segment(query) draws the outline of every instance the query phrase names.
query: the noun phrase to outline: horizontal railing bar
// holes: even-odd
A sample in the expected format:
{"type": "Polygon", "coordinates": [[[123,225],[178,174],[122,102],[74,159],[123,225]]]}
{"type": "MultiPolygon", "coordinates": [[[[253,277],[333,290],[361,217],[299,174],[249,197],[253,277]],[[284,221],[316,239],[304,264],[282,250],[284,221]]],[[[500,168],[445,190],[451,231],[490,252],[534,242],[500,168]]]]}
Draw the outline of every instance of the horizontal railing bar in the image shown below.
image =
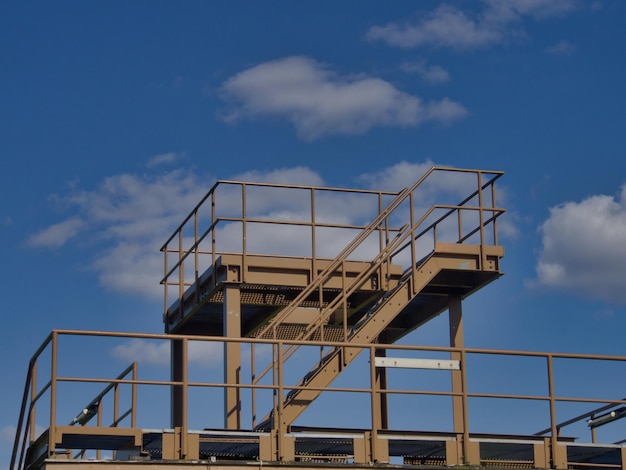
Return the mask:
{"type": "MultiPolygon", "coordinates": [[[[71,336],[94,336],[128,338],[163,340],[169,341],[187,339],[188,341],[217,342],[223,343],[228,342],[250,344],[292,344],[314,346],[345,347],[345,343],[334,341],[314,341],[278,340],[255,338],[228,338],[217,336],[146,333],[101,331],[62,329],[56,329],[52,331],[58,335],[71,336]]],[[[477,348],[468,348],[437,346],[429,346],[384,344],[350,343],[350,348],[365,349],[369,348],[404,351],[425,351],[446,353],[463,351],[468,354],[485,355],[502,355],[536,357],[538,358],[573,359],[606,360],[611,361],[626,361],[626,356],[610,355],[600,355],[568,353],[508,350],[477,348]]]]}
{"type": "Polygon", "coordinates": [[[281,189],[291,189],[308,190],[363,194],[367,194],[389,196],[395,196],[398,192],[388,191],[384,191],[361,189],[339,188],[315,186],[295,185],[291,185],[274,183],[248,182],[229,180],[217,180],[210,189],[183,220],[162,246],[160,250],[164,250],[166,247],[176,236],[183,229],[186,224],[208,199],[210,195],[214,193],[220,185],[228,185],[260,187],[269,187],[281,189]]]}

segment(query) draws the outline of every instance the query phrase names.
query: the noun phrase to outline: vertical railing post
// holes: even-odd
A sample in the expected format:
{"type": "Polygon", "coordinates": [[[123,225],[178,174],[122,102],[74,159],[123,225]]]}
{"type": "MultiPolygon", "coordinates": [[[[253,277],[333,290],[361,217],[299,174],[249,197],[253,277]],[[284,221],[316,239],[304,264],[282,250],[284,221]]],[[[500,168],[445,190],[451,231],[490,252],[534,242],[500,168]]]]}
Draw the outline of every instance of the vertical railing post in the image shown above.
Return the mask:
{"type": "Polygon", "coordinates": [[[178,249],[179,255],[178,259],[179,279],[179,293],[179,305],[182,319],[183,305],[183,299],[185,287],[184,259],[183,236],[183,229],[181,228],[178,233],[178,249]]]}
{"type": "Polygon", "coordinates": [[[382,421],[377,377],[375,361],[376,354],[376,350],[374,346],[369,346],[370,378],[370,391],[371,413],[371,429],[370,434],[371,442],[369,447],[371,452],[371,462],[378,462],[377,448],[378,432],[382,427],[382,421]]]}
{"type": "Polygon", "coordinates": [[[482,186],[482,171],[477,171],[478,191],[479,220],[480,246],[480,255],[479,264],[478,268],[482,270],[485,265],[485,255],[484,248],[485,244],[484,223],[483,191],[482,186]]]}
{"type": "MultiPolygon", "coordinates": [[[[498,241],[497,222],[496,213],[495,209],[492,213],[492,219],[493,217],[492,225],[494,245],[498,245],[498,241]]],[[[496,194],[495,181],[492,180],[491,185],[491,189],[492,207],[493,209],[497,208],[496,198],[496,194]]]]}
{"type": "Polygon", "coordinates": [[[49,432],[48,455],[49,456],[53,455],[56,450],[56,419],[57,397],[57,376],[58,342],[58,332],[53,330],[51,337],[51,377],[50,382],[51,386],[50,393],[50,413],[49,432]]]}
{"type": "Polygon", "coordinates": [[[247,187],[246,183],[241,183],[242,197],[242,260],[240,276],[240,282],[246,282],[247,258],[247,203],[246,199],[247,187]]]}
{"type": "Polygon", "coordinates": [[[411,251],[410,255],[411,261],[411,269],[412,273],[411,278],[411,294],[415,296],[416,292],[417,266],[416,242],[414,229],[415,225],[414,216],[414,195],[412,190],[409,195],[409,207],[410,215],[409,213],[410,225],[410,247],[411,251]]]}
{"type": "Polygon", "coordinates": [[[315,189],[311,187],[310,191],[311,211],[310,217],[311,215],[311,267],[312,271],[311,278],[311,282],[317,278],[317,255],[316,232],[316,219],[315,214],[316,210],[315,205],[315,189]]]}
{"type": "Polygon", "coordinates": [[[550,444],[551,468],[557,468],[558,460],[557,455],[558,435],[556,411],[556,405],[554,385],[553,366],[553,357],[550,353],[547,357],[548,385],[549,389],[550,422],[551,428],[550,444]]]}
{"type": "Polygon", "coordinates": [[[182,382],[181,399],[182,401],[181,406],[182,410],[181,415],[181,428],[180,433],[181,437],[179,458],[184,459],[187,457],[188,451],[188,374],[188,338],[184,337],[182,340],[182,347],[181,376],[182,382]]]}
{"type": "Polygon", "coordinates": [[[469,444],[470,440],[468,402],[467,379],[467,357],[465,347],[460,352],[460,370],[462,389],[462,405],[463,439],[465,448],[464,455],[469,455],[469,444]]]}
{"type": "Polygon", "coordinates": [[[168,261],[169,241],[164,248],[164,273],[163,277],[164,281],[163,283],[164,289],[164,320],[168,310],[168,289],[169,285],[168,266],[168,261]]]}
{"type": "Polygon", "coordinates": [[[32,403],[33,398],[37,396],[37,362],[34,362],[31,373],[31,388],[30,393],[31,401],[31,405],[29,408],[29,424],[28,422],[29,430],[29,441],[31,444],[35,441],[36,435],[36,405],[32,403]]]}
{"type": "Polygon", "coordinates": [[[117,420],[118,422],[119,412],[119,388],[120,384],[119,383],[115,383],[113,391],[113,419],[114,427],[118,426],[117,420]]]}
{"type": "Polygon", "coordinates": [[[216,265],[217,260],[216,247],[216,203],[216,199],[215,195],[217,188],[211,193],[211,223],[210,227],[211,233],[211,256],[212,278],[213,286],[217,286],[216,265]]]}
{"type": "Polygon", "coordinates": [[[136,361],[131,365],[133,365],[132,372],[132,379],[133,381],[131,387],[131,427],[136,429],[137,423],[137,410],[136,412],[137,404],[137,384],[136,382],[138,378],[138,365],[136,361]]]}
{"type": "MultiPolygon", "coordinates": [[[[96,408],[97,408],[96,415],[96,426],[98,427],[102,427],[102,399],[97,403],[96,408]]],[[[100,461],[102,457],[102,453],[101,449],[96,449],[96,459],[100,461]]]]}
{"type": "MultiPolygon", "coordinates": [[[[197,207],[194,211],[194,266],[194,282],[198,288],[199,271],[199,256],[198,233],[198,228],[199,222],[198,217],[198,211],[197,207]]],[[[199,302],[200,290],[201,289],[197,288],[195,290],[195,303],[199,302]]]]}
{"type": "Polygon", "coordinates": [[[283,406],[284,386],[283,379],[284,381],[283,370],[283,345],[282,341],[277,342],[276,371],[278,383],[276,415],[275,416],[274,428],[276,432],[277,440],[276,444],[277,454],[277,460],[282,460],[284,454],[283,450],[284,450],[283,440],[285,431],[283,423],[283,406]]]}
{"type": "Polygon", "coordinates": [[[257,390],[255,386],[256,384],[256,372],[255,349],[255,343],[251,341],[250,346],[250,350],[251,356],[250,360],[251,378],[251,414],[252,420],[251,426],[254,430],[256,426],[256,392],[257,390]]]}

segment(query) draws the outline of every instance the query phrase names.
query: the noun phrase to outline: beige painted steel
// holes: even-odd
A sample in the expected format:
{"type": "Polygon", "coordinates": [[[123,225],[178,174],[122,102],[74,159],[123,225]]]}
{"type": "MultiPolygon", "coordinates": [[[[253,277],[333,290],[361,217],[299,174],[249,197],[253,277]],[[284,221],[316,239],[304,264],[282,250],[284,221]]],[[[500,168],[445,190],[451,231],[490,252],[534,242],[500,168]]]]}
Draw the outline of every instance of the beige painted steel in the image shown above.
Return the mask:
{"type": "MultiPolygon", "coordinates": [[[[88,439],[92,442],[106,443],[111,438],[123,438],[124,445],[140,446],[142,430],[133,426],[120,425],[112,428],[63,426],[53,422],[49,432],[48,449],[43,448],[49,457],[68,459],[68,453],[61,446],[68,437],[88,439]]],[[[470,348],[439,348],[411,346],[351,344],[350,349],[362,349],[370,351],[374,349],[394,350],[394,354],[410,351],[433,351],[441,353],[459,353],[463,355],[489,355],[527,357],[614,361],[626,364],[626,357],[544,353],[535,352],[486,350],[470,348]]],[[[573,463],[566,461],[566,447],[577,443],[567,442],[557,435],[557,447],[552,447],[553,437],[536,436],[533,446],[536,461],[542,461],[544,455],[549,457],[551,467],[562,468],[573,463]]],[[[565,396],[558,396],[553,393],[543,396],[466,392],[466,397],[510,398],[560,403],[571,402],[624,405],[626,400],[612,400],[604,398],[573,398],[565,396]]],[[[193,459],[197,454],[196,447],[197,433],[184,432],[180,429],[175,431],[174,436],[166,437],[166,455],[181,459],[193,459]]],[[[69,377],[56,375],[49,380],[45,377],[36,383],[98,383],[108,386],[112,384],[151,385],[159,386],[172,385],[176,383],[140,380],[136,376],[117,379],[102,378],[69,377]]],[[[190,338],[177,336],[56,330],[45,344],[49,346],[68,336],[97,336],[115,338],[165,339],[182,342],[190,338]]],[[[272,455],[276,461],[287,461],[293,457],[293,443],[284,432],[280,434],[274,430],[269,448],[264,444],[261,448],[264,455],[272,455]]],[[[368,431],[371,437],[368,443],[357,444],[357,448],[380,461],[387,455],[388,449],[383,441],[389,438],[374,428],[368,431]]],[[[453,436],[457,451],[453,452],[453,444],[446,444],[449,452],[448,460],[465,455],[470,459],[475,458],[475,449],[471,446],[464,451],[464,443],[472,442],[465,437],[466,433],[472,435],[465,422],[466,428],[453,436]]],[[[385,389],[385,395],[424,393],[434,395],[459,396],[452,392],[385,389]]],[[[221,341],[240,343],[244,341],[271,345],[272,341],[193,337],[194,340],[221,341]]],[[[366,392],[374,395],[378,390],[377,386],[370,390],[357,388],[343,389],[347,391],[366,392]]],[[[32,409],[34,415],[40,402],[27,402],[25,409],[32,409]]],[[[181,390],[202,386],[198,383],[187,383],[181,390]]],[[[31,433],[27,426],[22,432],[25,437],[31,433]]],[[[30,421],[29,416],[23,414],[22,419],[25,423],[30,421]]],[[[548,381],[555,372],[549,368],[548,381]]],[[[35,379],[27,381],[27,391],[35,379]]],[[[14,469],[19,458],[12,463],[10,468],[14,469]]],[[[284,389],[286,384],[278,383],[277,387],[284,389]]],[[[52,355],[53,364],[58,360],[56,355],[52,355]]],[[[226,388],[228,384],[212,384],[226,388]]],[[[372,395],[371,401],[376,404],[376,399],[372,395]]],[[[51,373],[57,374],[55,366],[51,373]]],[[[341,346],[341,342],[330,346],[341,346]]],[[[461,367],[461,373],[465,375],[465,370],[461,367]]],[[[34,398],[41,397],[40,392],[34,398]]],[[[589,414],[598,411],[592,409],[589,414]]]]}
{"type": "MultiPolygon", "coordinates": [[[[196,462],[200,457],[200,436],[189,428],[189,391],[210,387],[224,390],[224,430],[246,429],[242,413],[243,391],[249,391],[254,403],[257,390],[271,391],[275,397],[258,435],[258,458],[240,466],[299,466],[316,468],[315,459],[325,459],[325,470],[351,458],[355,467],[390,463],[390,440],[399,436],[389,429],[388,400],[395,395],[449,397],[452,404],[452,431],[444,435],[424,432],[413,439],[444,441],[446,465],[497,465],[500,460],[481,460],[481,446],[486,440],[470,431],[468,398],[538,400],[548,404],[550,429],[525,438],[536,467],[565,469],[578,462],[568,462],[567,448],[573,443],[560,436],[560,429],[575,421],[557,421],[558,403],[576,402],[603,406],[579,417],[579,421],[611,405],[626,404],[626,400],[557,396],[554,358],[619,361],[626,364],[626,357],[616,357],[484,350],[464,348],[461,300],[498,277],[504,249],[498,245],[497,218],[505,211],[496,206],[495,182],[503,173],[477,170],[432,168],[411,187],[397,193],[222,181],[215,185],[164,244],[164,321],[170,334],[194,318],[204,304],[220,305],[221,336],[211,337],[200,334],[139,335],[119,333],[55,330],[30,361],[10,470],[21,470],[30,464],[36,468],[44,457],[50,458],[42,466],[65,470],[66,465],[106,468],[110,463],[72,459],[71,449],[94,446],[98,458],[102,449],[142,451],[144,431],[137,426],[136,386],[166,386],[172,390],[172,430],[162,431],[162,461],[112,462],[116,469],[197,465],[218,468],[226,466],[219,462],[196,462]],[[58,351],[59,339],[66,336],[93,336],[169,340],[172,344],[170,381],[139,380],[135,366],[130,380],[127,373],[112,379],[59,376],[58,351]],[[359,393],[370,397],[371,428],[355,431],[352,437],[353,455],[304,455],[296,451],[298,434],[292,432],[296,419],[323,392],[359,393]],[[538,396],[471,392],[467,387],[467,355],[505,355],[545,358],[548,394],[538,396]],[[432,351],[450,356],[448,371],[451,378],[450,390],[389,390],[384,365],[391,350],[394,356],[407,352],[432,351]],[[73,383],[101,384],[106,389],[97,399],[96,426],[66,426],[59,423],[57,408],[62,388],[73,383]],[[416,195],[424,182],[436,172],[464,174],[475,178],[475,188],[457,205],[434,205],[421,214],[417,210],[416,195]],[[250,208],[254,190],[303,191],[307,196],[309,217],[299,221],[255,217],[250,208]],[[250,252],[254,226],[304,228],[310,235],[310,246],[302,256],[250,252]],[[373,198],[373,219],[366,225],[324,223],[317,212],[323,194],[373,198]],[[188,375],[188,341],[222,342],[225,354],[223,383],[190,382],[188,375]],[[391,343],[447,308],[449,312],[450,348],[398,346],[391,343]],[[320,361],[296,384],[285,382],[285,366],[299,347],[320,347],[320,361]],[[369,356],[369,387],[330,387],[334,379],[364,350],[369,356]],[[243,381],[241,351],[242,344],[271,345],[272,357],[259,374],[253,366],[251,380],[243,381]],[[350,230],[357,234],[334,259],[320,258],[319,229],[350,230]],[[241,229],[240,252],[218,252],[218,225],[233,224],[241,229]],[[44,395],[49,395],[49,430],[34,442],[34,423],[44,395]],[[232,188],[228,195],[241,203],[238,213],[217,217],[221,188],[232,188]],[[245,307],[262,305],[260,324],[243,333],[242,318],[245,307]],[[132,385],[131,410],[119,414],[118,385],[132,385]],[[37,380],[39,355],[48,348],[51,352],[50,379],[37,380]],[[379,245],[369,260],[353,260],[354,253],[373,240],[379,245]],[[114,423],[108,427],[102,426],[104,399],[113,401],[114,423]],[[451,222],[457,232],[451,241],[444,236],[442,227],[451,222]],[[405,310],[420,295],[424,302],[419,313],[405,310]],[[290,288],[290,297],[269,295],[279,288],[290,288]],[[403,215],[406,219],[396,227],[389,223],[403,215]],[[428,246],[425,259],[418,249],[425,242],[428,246]],[[395,260],[402,258],[409,266],[403,270],[395,260]],[[404,312],[403,324],[396,321],[404,312]]],[[[338,439],[337,431],[328,428],[323,434],[338,439]]],[[[625,470],[626,455],[622,447],[620,467],[625,470]]],[[[514,442],[516,438],[503,436],[503,442],[514,442]]],[[[239,463],[229,462],[228,468],[239,468],[239,463]]],[[[254,416],[250,430],[257,428],[254,416]]]]}
{"type": "MultiPolygon", "coordinates": [[[[239,286],[236,284],[226,284],[224,290],[224,301],[223,305],[224,325],[224,337],[233,338],[241,337],[241,311],[239,286]]],[[[228,385],[233,385],[241,383],[241,345],[238,343],[232,343],[228,342],[224,344],[224,382],[228,385]]],[[[241,396],[240,389],[235,387],[227,387],[224,394],[224,425],[225,429],[242,429],[241,416],[241,396]]]]}

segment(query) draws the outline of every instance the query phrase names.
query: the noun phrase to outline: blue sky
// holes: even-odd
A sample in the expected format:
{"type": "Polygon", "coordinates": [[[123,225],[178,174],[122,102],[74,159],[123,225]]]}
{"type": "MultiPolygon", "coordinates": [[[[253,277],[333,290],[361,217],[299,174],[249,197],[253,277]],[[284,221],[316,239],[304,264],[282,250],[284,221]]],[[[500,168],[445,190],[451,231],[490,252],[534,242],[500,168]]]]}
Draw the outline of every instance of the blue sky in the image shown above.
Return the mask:
{"type": "Polygon", "coordinates": [[[626,90],[626,3],[620,0],[488,0],[478,1],[312,2],[39,2],[4,2],[0,3],[1,99],[0,237],[3,249],[2,289],[4,328],[1,337],[3,399],[0,408],[0,465],[6,466],[28,359],[52,328],[65,328],[162,332],[159,246],[216,179],[248,179],[322,185],[399,190],[433,164],[505,171],[499,203],[506,208],[504,277],[466,303],[466,345],[478,347],[624,354],[622,334],[626,326],[626,90]]]}

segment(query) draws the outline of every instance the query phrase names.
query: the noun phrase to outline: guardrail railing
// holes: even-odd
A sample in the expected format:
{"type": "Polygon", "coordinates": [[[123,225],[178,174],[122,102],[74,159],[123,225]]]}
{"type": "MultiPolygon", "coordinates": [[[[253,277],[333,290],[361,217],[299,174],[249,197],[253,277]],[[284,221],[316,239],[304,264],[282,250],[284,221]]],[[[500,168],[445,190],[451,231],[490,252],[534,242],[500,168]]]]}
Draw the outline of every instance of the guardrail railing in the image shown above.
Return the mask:
{"type": "MultiPolygon", "coordinates": [[[[55,330],[38,350],[31,361],[18,423],[10,470],[23,469],[26,450],[38,441],[33,429],[42,425],[37,422],[42,416],[48,435],[46,453],[53,456],[59,449],[59,432],[67,432],[67,423],[84,424],[80,432],[98,436],[110,424],[120,429],[154,428],[155,413],[160,409],[163,430],[169,426],[169,409],[154,391],[155,387],[166,391],[179,390],[187,414],[180,429],[181,446],[184,450],[190,430],[216,426],[209,421],[215,413],[215,394],[238,388],[244,402],[243,409],[250,413],[250,431],[254,428],[253,408],[249,401],[252,389],[261,392],[254,400],[265,400],[278,416],[285,393],[302,387],[297,385],[303,366],[296,370],[287,368],[280,353],[287,344],[294,343],[306,348],[339,347],[344,343],[296,342],[241,338],[208,337],[55,330]],[[113,347],[130,341],[140,356],[138,344],[180,342],[188,353],[182,380],[140,379],[135,365],[118,375],[98,375],[98,361],[94,361],[89,375],[77,376],[58,372],[70,370],[67,364],[59,364],[56,352],[61,343],[71,337],[92,344],[94,337],[102,338],[113,347]],[[132,407],[125,413],[113,412],[117,417],[107,424],[99,417],[94,421],[81,421],[80,414],[76,416],[76,394],[73,387],[107,385],[90,405],[98,404],[95,416],[102,416],[101,403],[112,391],[116,402],[116,391],[121,387],[131,387],[132,407]],[[249,348],[251,358],[238,383],[224,383],[219,350],[228,341],[249,348]],[[202,365],[193,362],[201,345],[208,346],[201,351],[214,351],[215,368],[199,374],[216,380],[197,380],[191,372],[202,365]],[[261,357],[267,359],[269,354],[275,369],[266,383],[254,383],[255,363],[261,357]],[[50,376],[35,378],[44,350],[50,350],[50,376]],[[43,387],[34,385],[43,380],[43,387]]],[[[390,410],[389,430],[452,431],[452,398],[459,397],[464,401],[462,421],[468,434],[492,432],[494,437],[508,434],[545,437],[549,439],[551,452],[580,438],[580,431],[587,428],[587,420],[626,406],[621,387],[609,378],[626,375],[626,356],[618,356],[399,345],[350,344],[350,348],[358,348],[364,351],[363,360],[353,363],[352,377],[347,384],[323,388],[324,393],[344,397],[350,403],[371,404],[359,408],[359,416],[350,414],[351,406],[333,408],[321,403],[314,415],[302,416],[297,425],[307,425],[307,420],[326,413],[325,422],[341,427],[374,427],[373,418],[366,412],[380,402],[377,397],[384,393],[390,410]],[[461,359],[458,363],[465,386],[461,392],[453,392],[446,377],[457,365],[447,359],[453,354],[461,359]],[[388,388],[382,389],[377,385],[376,374],[379,367],[391,367],[404,378],[388,376],[388,388]],[[581,363],[593,365],[596,383],[579,380],[581,363]],[[486,358],[497,358],[504,361],[502,367],[485,372],[483,362],[486,358]],[[485,403],[502,403],[512,403],[504,414],[493,413],[485,403]],[[437,401],[438,407],[407,405],[407,400],[428,399],[437,401]],[[529,377],[512,386],[513,391],[502,391],[500,386],[516,377],[529,377]],[[529,422],[525,407],[540,403],[534,422],[529,422]],[[502,379],[493,390],[484,390],[485,377],[502,379]],[[570,404],[590,410],[570,420],[570,404]],[[533,362],[522,370],[513,366],[520,358],[533,362]],[[601,371],[607,369],[609,381],[600,380],[601,371]],[[383,350],[387,359],[381,363],[379,350],[383,350]],[[587,390],[584,395],[576,387],[577,382],[587,390]],[[435,373],[433,363],[445,363],[435,373]],[[429,374],[427,380],[416,380],[420,374],[429,374]],[[567,436],[570,428],[579,436],[567,436]],[[432,373],[442,374],[441,378],[433,379],[432,373]],[[416,410],[413,419],[409,410],[416,410]]],[[[145,348],[152,353],[159,350],[164,356],[158,365],[143,364],[143,368],[169,373],[167,348],[145,348]]],[[[598,439],[593,426],[594,436],[584,442],[620,445],[623,441],[623,434],[608,433],[610,440],[598,439]]],[[[94,440],[92,447],[98,451],[98,443],[94,440]]],[[[381,430],[372,428],[370,432],[374,435],[381,430]]],[[[182,450],[181,459],[190,454],[182,450]]]]}
{"type": "MultiPolygon", "coordinates": [[[[344,259],[370,260],[381,254],[402,228],[408,226],[414,228],[411,240],[394,254],[395,259],[414,266],[421,257],[416,240],[429,235],[433,241],[441,240],[446,229],[455,234],[453,242],[463,243],[476,237],[479,244],[497,244],[497,218],[505,211],[496,205],[496,182],[504,173],[498,171],[432,167],[410,188],[397,192],[230,181],[218,181],[193,209],[161,247],[164,257],[164,273],[161,283],[164,287],[164,313],[177,302],[182,310],[185,291],[199,280],[203,273],[216,266],[219,256],[229,254],[242,255],[242,282],[246,282],[247,256],[254,255],[294,256],[311,260],[313,276],[317,276],[319,260],[334,259],[341,253],[344,259]],[[273,239],[298,240],[297,244],[287,248],[270,243],[262,236],[271,230],[273,239]],[[333,239],[342,241],[341,247],[350,247],[349,252],[330,252],[326,247],[333,239]],[[263,246],[254,244],[256,234],[267,243],[263,246]],[[417,234],[416,219],[420,219],[419,228],[428,227],[417,234]],[[453,222],[454,228],[446,227],[448,220],[453,222]],[[370,235],[375,235],[377,239],[375,243],[370,235]],[[391,202],[393,209],[386,208],[391,202]]],[[[196,288],[195,296],[201,295],[196,288]]]]}

